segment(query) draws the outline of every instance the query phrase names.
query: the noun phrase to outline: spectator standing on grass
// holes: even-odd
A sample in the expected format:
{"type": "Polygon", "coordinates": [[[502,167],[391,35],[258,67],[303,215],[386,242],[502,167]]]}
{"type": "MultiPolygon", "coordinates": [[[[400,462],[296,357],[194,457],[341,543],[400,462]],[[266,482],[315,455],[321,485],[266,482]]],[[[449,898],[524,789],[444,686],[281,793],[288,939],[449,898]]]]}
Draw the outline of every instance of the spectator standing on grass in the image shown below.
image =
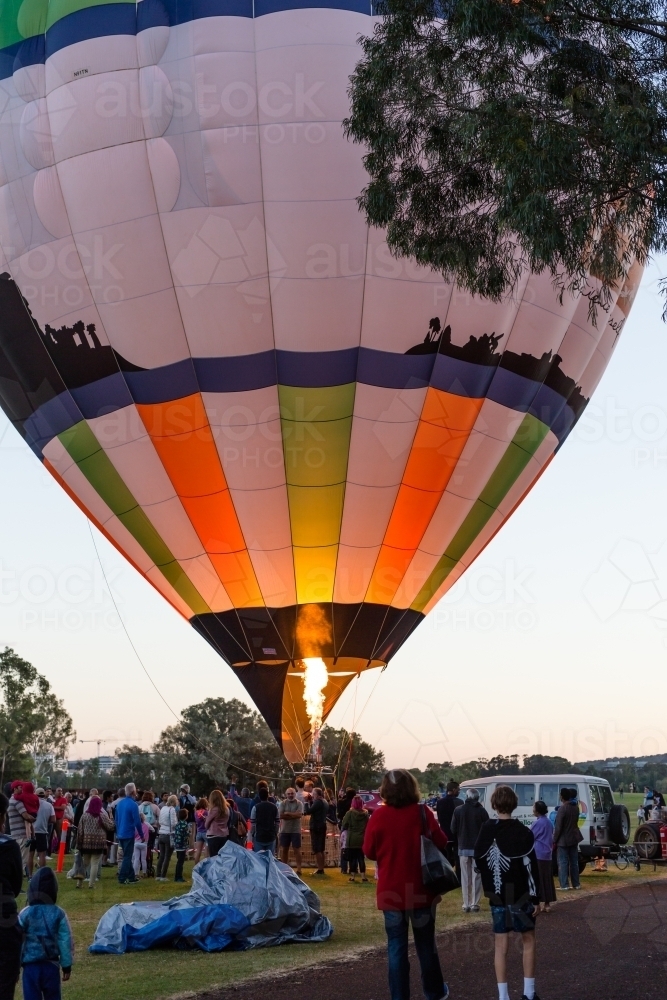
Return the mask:
{"type": "Polygon", "coordinates": [[[24,934],[21,959],[23,970],[22,984],[24,1000],[61,1000],[60,976],[61,968],[63,982],[70,979],[74,953],[73,940],[68,918],[63,910],[56,905],[58,890],[57,880],[51,868],[39,868],[32,878],[28,890],[28,906],[21,911],[19,919],[24,934]]]}
{"type": "Polygon", "coordinates": [[[15,838],[3,832],[8,811],[9,800],[5,794],[0,793],[0,1000],[14,1000],[15,988],[20,975],[21,940],[16,899],[22,889],[23,867],[20,845],[15,838]]]}
{"type": "MultiPolygon", "coordinates": [[[[109,818],[102,806],[102,801],[98,796],[94,796],[89,801],[87,810],[83,814],[77,832],[77,847],[83,858],[84,865],[89,864],[89,888],[94,889],[103,857],[106,850],[107,838],[107,833],[113,831],[113,823],[109,818]]],[[[76,886],[80,889],[85,873],[83,870],[77,878],[76,886]]]]}
{"type": "Polygon", "coordinates": [[[345,815],[351,807],[351,803],[356,793],[356,789],[349,785],[343,792],[342,789],[336,807],[336,812],[338,824],[341,829],[340,848],[340,862],[341,874],[346,875],[348,872],[348,865],[347,842],[348,836],[347,832],[342,833],[342,823],[345,815]]]}
{"type": "Polygon", "coordinates": [[[279,842],[280,848],[280,859],[283,863],[288,864],[290,847],[294,849],[296,872],[300,876],[302,858],[301,845],[302,841],[301,826],[303,815],[303,804],[298,800],[295,788],[291,787],[286,790],[285,799],[281,801],[278,807],[280,822],[279,842]]]}
{"type": "Polygon", "coordinates": [[[139,833],[135,831],[135,837],[133,859],[133,866],[135,877],[138,878],[142,875],[147,878],[148,872],[148,851],[151,834],[154,832],[144,818],[144,814],[140,812],[143,838],[140,838],[139,833]]]}
{"type": "Polygon", "coordinates": [[[53,802],[55,817],[55,832],[59,843],[60,839],[65,811],[68,804],[67,798],[65,796],[62,788],[57,788],[55,794],[53,802]]]}
{"type": "Polygon", "coordinates": [[[539,875],[539,895],[541,912],[550,912],[550,904],[556,901],[556,895],[553,877],[553,842],[554,828],[548,817],[548,808],[543,801],[538,800],[534,803],[533,812],[536,818],[530,828],[533,834],[539,875]]]}
{"type": "Polygon", "coordinates": [[[20,793],[22,786],[21,782],[12,782],[11,788],[12,794],[8,802],[7,816],[9,825],[9,836],[16,841],[21,851],[23,868],[28,871],[30,854],[31,828],[33,817],[27,810],[22,801],[18,798],[16,793],[20,793]]]}
{"type": "Polygon", "coordinates": [[[174,834],[178,820],[178,799],[176,795],[170,795],[160,810],[159,818],[158,841],[159,852],[156,881],[167,881],[167,873],[174,847],[174,834]]]}
{"type": "Polygon", "coordinates": [[[195,865],[198,863],[206,846],[207,841],[205,821],[208,814],[208,801],[204,796],[197,801],[195,809],[196,834],[193,860],[195,865]]]}
{"type": "Polygon", "coordinates": [[[361,873],[361,882],[367,882],[365,861],[363,847],[365,831],[369,820],[369,814],[360,795],[356,795],[352,800],[351,807],[344,816],[341,829],[347,832],[346,852],[350,875],[349,882],[355,882],[357,872],[361,873]]]}
{"type": "Polygon", "coordinates": [[[227,803],[229,810],[228,826],[229,832],[229,840],[233,843],[244,847],[247,833],[247,827],[244,819],[234,800],[231,797],[227,799],[227,803]]]}
{"type": "Polygon", "coordinates": [[[447,783],[445,795],[437,799],[436,806],[436,812],[439,824],[448,841],[446,855],[451,864],[456,867],[460,879],[457,844],[451,828],[451,822],[454,812],[458,807],[463,805],[463,801],[459,796],[460,785],[457,781],[451,780],[447,783]]]}
{"type": "Polygon", "coordinates": [[[568,875],[571,882],[571,888],[577,890],[581,889],[578,862],[579,858],[578,845],[584,839],[578,825],[579,815],[579,808],[577,803],[572,801],[573,791],[568,788],[563,788],[560,793],[561,803],[556,816],[554,832],[554,843],[557,848],[558,870],[560,889],[566,892],[570,887],[568,883],[568,875]]]}
{"type": "Polygon", "coordinates": [[[185,809],[188,815],[187,818],[189,839],[188,848],[194,847],[196,833],[196,826],[194,812],[196,804],[196,798],[192,795],[188,784],[182,784],[179,790],[179,809],[185,809]]]}
{"type": "Polygon", "coordinates": [[[55,823],[55,813],[53,805],[49,802],[44,788],[36,788],[36,794],[39,800],[39,805],[34,824],[34,838],[38,861],[38,867],[45,867],[47,854],[50,854],[50,830],[52,823],[55,823]]]}
{"type": "Polygon", "coordinates": [[[339,800],[337,806],[337,815],[339,824],[341,824],[345,815],[350,808],[353,799],[357,793],[357,791],[353,786],[348,786],[342,796],[339,800]]]}
{"type": "Polygon", "coordinates": [[[414,775],[403,769],[395,769],[386,773],[379,789],[384,805],[374,811],[368,822],[362,847],[365,856],[378,862],[377,883],[377,906],[383,913],[387,938],[390,1000],[408,1000],[410,993],[410,966],[408,956],[408,932],[411,925],[421,972],[423,991],[427,1000],[443,1000],[450,995],[444,982],[435,941],[435,909],[437,898],[423,883],[421,864],[421,840],[424,823],[436,847],[445,850],[447,840],[431,811],[419,806],[420,792],[414,775]]]}
{"type": "Polygon", "coordinates": [[[337,826],[337,817],[336,802],[334,796],[329,788],[324,788],[324,794],[327,805],[327,822],[333,825],[337,826]]]}
{"type": "Polygon", "coordinates": [[[278,808],[275,803],[269,800],[268,788],[262,786],[258,792],[259,800],[253,807],[251,813],[251,833],[254,852],[267,850],[273,852],[275,848],[276,840],[279,824],[278,808]]]}
{"type": "Polygon", "coordinates": [[[275,797],[271,795],[268,782],[264,779],[260,779],[256,784],[256,792],[255,796],[252,800],[252,804],[255,805],[261,800],[259,795],[261,788],[265,788],[267,790],[268,800],[275,803],[276,801],[275,797]]]}
{"type": "Polygon", "coordinates": [[[183,808],[178,811],[178,820],[174,832],[174,848],[176,852],[177,860],[174,882],[184,882],[183,871],[190,839],[189,822],[189,814],[187,809],[183,808]]]}
{"type": "Polygon", "coordinates": [[[137,882],[133,867],[135,831],[139,833],[140,839],[144,836],[138,807],[136,801],[136,787],[134,783],[128,783],[124,789],[124,795],[116,801],[113,812],[116,829],[116,839],[123,852],[122,862],[118,872],[118,880],[120,884],[128,884],[137,882]]]}
{"type": "Polygon", "coordinates": [[[71,854],[72,830],[74,819],[74,809],[72,805],[72,797],[71,793],[67,792],[65,793],[66,805],[63,814],[63,823],[65,820],[69,824],[66,836],[66,847],[65,854],[71,854]]]}
{"type": "Polygon", "coordinates": [[[295,788],[296,798],[302,805],[306,802],[305,780],[301,775],[295,779],[295,788]]]}
{"type": "Polygon", "coordinates": [[[205,825],[209,857],[215,857],[229,840],[229,829],[230,811],[227,803],[220,789],[214,789],[209,796],[209,805],[208,814],[205,820],[205,825]]]}
{"type": "MultiPolygon", "coordinates": [[[[159,815],[160,811],[154,800],[154,794],[150,791],[145,791],[142,796],[142,800],[139,806],[139,810],[142,822],[146,824],[148,828],[148,839],[146,843],[146,875],[153,875],[153,854],[158,833],[159,827],[159,815]]],[[[135,839],[135,852],[138,843],[135,839]]]]}
{"type": "Polygon", "coordinates": [[[483,825],[475,849],[475,859],[480,870],[484,891],[490,902],[495,943],[494,960],[499,1000],[509,1000],[507,976],[507,955],[510,933],[515,932],[521,935],[523,955],[524,989],[522,1000],[539,1000],[535,991],[535,905],[538,900],[538,869],[533,832],[511,816],[519,802],[513,789],[506,785],[498,785],[491,798],[491,806],[497,815],[497,819],[489,820],[483,825]]]}
{"type": "Polygon", "coordinates": [[[316,864],[315,876],[321,876],[325,874],[324,870],[327,827],[327,820],[328,806],[322,789],[318,787],[312,789],[311,799],[305,806],[305,815],[309,815],[309,828],[312,852],[315,856],[316,864]]]}
{"type": "Polygon", "coordinates": [[[481,877],[476,868],[474,857],[476,844],[481,828],[490,817],[479,801],[479,791],[475,788],[468,788],[464,803],[455,809],[451,819],[451,832],[456,841],[461,875],[462,897],[462,908],[464,912],[479,912],[482,889],[481,877]]]}

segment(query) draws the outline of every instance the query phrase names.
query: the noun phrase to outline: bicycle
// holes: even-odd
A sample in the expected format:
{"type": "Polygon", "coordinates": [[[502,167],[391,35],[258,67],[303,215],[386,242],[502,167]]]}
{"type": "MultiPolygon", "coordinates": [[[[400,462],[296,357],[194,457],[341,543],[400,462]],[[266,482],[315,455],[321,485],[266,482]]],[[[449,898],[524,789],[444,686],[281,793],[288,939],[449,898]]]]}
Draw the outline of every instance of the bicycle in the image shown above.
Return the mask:
{"type": "Polygon", "coordinates": [[[641,871],[641,865],[638,853],[634,845],[621,845],[618,850],[618,854],[614,858],[614,862],[618,870],[623,871],[631,864],[634,866],[636,871],[641,871]]]}

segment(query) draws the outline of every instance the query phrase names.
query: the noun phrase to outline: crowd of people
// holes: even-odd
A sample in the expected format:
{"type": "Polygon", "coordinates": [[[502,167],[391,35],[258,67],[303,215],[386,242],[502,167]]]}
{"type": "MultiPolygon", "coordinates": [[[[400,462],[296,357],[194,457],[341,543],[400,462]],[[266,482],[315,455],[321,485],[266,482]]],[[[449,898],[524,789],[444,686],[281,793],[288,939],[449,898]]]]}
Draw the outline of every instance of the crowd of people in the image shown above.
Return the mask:
{"type": "Polygon", "coordinates": [[[544,802],[535,801],[532,827],[512,818],[518,800],[511,786],[497,786],[490,800],[497,817],[491,820],[473,787],[462,800],[458,783],[451,781],[433,810],[422,804],[419,788],[411,772],[396,768],[385,775],[379,793],[382,804],[369,813],[357,788],[347,787],[336,796],[317,778],[299,778],[280,795],[265,779],[238,791],[235,782],[197,798],[186,783],[173,793],[139,789],[131,782],[114,792],[93,788],[74,793],[33,786],[30,782],[13,782],[0,797],[0,1000],[11,1000],[22,964],[24,1000],[56,1000],[60,995],[59,967],[65,980],[72,970],[71,934],[65,913],[57,906],[58,883],[48,860],[59,842],[75,855],[68,876],[93,891],[105,865],[116,867],[118,883],[128,886],[147,876],[166,882],[175,853],[174,881],[183,883],[186,859],[214,858],[229,841],[259,852],[269,851],[302,874],[302,831],[307,824],[316,878],[325,875],[327,834],[334,831],[339,835],[341,869],[352,881],[367,881],[366,859],[374,860],[378,907],[383,913],[387,942],[391,1000],[409,1000],[408,934],[411,927],[427,1000],[448,998],[435,940],[435,910],[440,898],[423,874],[421,838],[426,837],[443,853],[460,878],[463,912],[479,912],[483,894],[489,901],[496,944],[494,957],[499,1000],[508,1000],[507,959],[509,935],[515,931],[522,939],[525,1000],[539,1000],[535,991],[535,929],[537,912],[548,913],[556,897],[551,859],[556,848],[561,889],[581,889],[578,864],[579,808],[564,787],[554,827],[544,802]],[[28,875],[28,906],[19,914],[16,900],[28,875]]]}

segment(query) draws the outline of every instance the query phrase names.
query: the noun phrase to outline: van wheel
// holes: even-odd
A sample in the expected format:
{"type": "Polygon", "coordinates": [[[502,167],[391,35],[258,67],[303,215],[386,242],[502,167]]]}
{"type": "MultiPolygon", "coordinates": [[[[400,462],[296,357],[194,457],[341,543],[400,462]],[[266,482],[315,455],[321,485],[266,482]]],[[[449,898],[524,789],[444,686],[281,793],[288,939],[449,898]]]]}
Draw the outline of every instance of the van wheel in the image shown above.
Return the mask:
{"type": "Polygon", "coordinates": [[[649,824],[641,824],[635,833],[634,842],[637,852],[640,858],[648,860],[654,860],[660,856],[660,839],[658,830],[653,826],[649,824]]]}
{"type": "Polygon", "coordinates": [[[584,857],[580,853],[578,856],[578,868],[580,876],[585,871],[588,861],[589,860],[584,857]]]}
{"type": "Polygon", "coordinates": [[[611,807],[608,815],[607,828],[608,834],[613,843],[620,845],[624,845],[629,842],[631,826],[629,813],[626,807],[620,804],[616,804],[611,807]]]}

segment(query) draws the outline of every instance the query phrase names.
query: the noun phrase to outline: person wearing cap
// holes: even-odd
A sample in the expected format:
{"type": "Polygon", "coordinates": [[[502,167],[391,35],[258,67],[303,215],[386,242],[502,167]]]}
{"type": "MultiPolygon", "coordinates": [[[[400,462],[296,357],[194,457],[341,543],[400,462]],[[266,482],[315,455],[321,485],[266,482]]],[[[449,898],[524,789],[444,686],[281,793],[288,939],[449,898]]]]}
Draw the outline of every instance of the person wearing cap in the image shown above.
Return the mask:
{"type": "Polygon", "coordinates": [[[38,867],[44,867],[49,849],[49,840],[51,824],[55,824],[55,811],[53,805],[49,802],[44,788],[38,787],[35,793],[39,800],[39,809],[34,824],[34,846],[38,859],[38,867]]]}
{"type": "Polygon", "coordinates": [[[57,878],[51,868],[46,867],[38,869],[30,881],[28,889],[28,906],[21,911],[19,920],[23,933],[23,942],[21,960],[23,971],[22,983],[24,1000],[61,1000],[60,969],[63,981],[70,979],[74,951],[72,934],[68,919],[64,911],[56,905],[58,890],[57,878]]]}

